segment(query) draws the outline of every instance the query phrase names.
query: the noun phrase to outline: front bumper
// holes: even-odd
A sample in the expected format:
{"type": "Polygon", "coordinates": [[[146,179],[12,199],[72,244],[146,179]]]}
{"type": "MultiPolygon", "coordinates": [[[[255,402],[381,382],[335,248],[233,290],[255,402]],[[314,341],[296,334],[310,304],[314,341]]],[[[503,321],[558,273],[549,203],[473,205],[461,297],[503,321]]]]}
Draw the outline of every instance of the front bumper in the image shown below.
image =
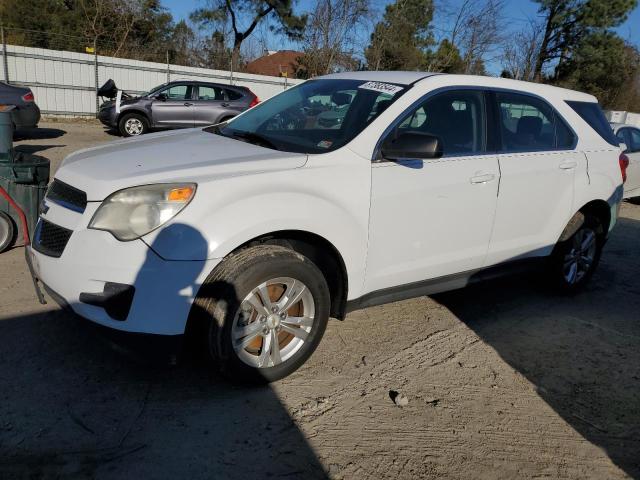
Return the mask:
{"type": "Polygon", "coordinates": [[[17,129],[24,128],[36,128],[41,118],[41,113],[39,107],[34,103],[29,103],[13,110],[12,115],[12,120],[17,129]]]}
{"type": "Polygon", "coordinates": [[[105,327],[126,332],[174,336],[184,334],[193,301],[202,283],[220,260],[216,259],[199,261],[168,261],[163,259],[141,240],[120,242],[109,233],[85,228],[98,205],[91,202],[83,215],[53,204],[43,216],[47,221],[74,230],[59,258],[46,255],[30,248],[30,258],[34,276],[51,292],[55,292],[55,301],[65,305],[79,315],[105,327]],[[109,291],[109,285],[131,286],[132,294],[124,314],[113,313],[123,311],[111,309],[100,301],[109,291]]]}
{"type": "Polygon", "coordinates": [[[117,116],[115,111],[115,107],[111,106],[111,107],[100,109],[98,113],[98,120],[104,125],[108,127],[115,128],[117,125],[116,118],[117,116]]]}

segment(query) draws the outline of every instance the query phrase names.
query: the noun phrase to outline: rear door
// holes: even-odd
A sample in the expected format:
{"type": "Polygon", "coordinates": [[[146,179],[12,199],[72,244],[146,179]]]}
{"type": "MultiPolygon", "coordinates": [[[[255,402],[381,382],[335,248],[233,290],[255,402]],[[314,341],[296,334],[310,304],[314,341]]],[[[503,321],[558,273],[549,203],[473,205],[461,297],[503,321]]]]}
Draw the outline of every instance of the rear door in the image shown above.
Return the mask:
{"type": "Polygon", "coordinates": [[[520,93],[500,91],[491,93],[500,140],[498,156],[501,175],[494,227],[487,257],[487,266],[511,260],[549,254],[572,212],[576,172],[586,173],[586,160],[583,154],[575,150],[576,137],[564,121],[547,102],[539,98],[520,93]]]}
{"type": "Polygon", "coordinates": [[[190,84],[172,84],[166,88],[155,93],[151,108],[152,110],[152,117],[154,126],[162,127],[183,128],[190,128],[194,126],[194,103],[192,98],[194,87],[190,84]]]}
{"type": "Polygon", "coordinates": [[[219,119],[223,117],[225,110],[229,105],[223,88],[215,85],[200,85],[195,86],[195,93],[193,102],[194,106],[194,122],[195,126],[203,126],[218,123],[219,119]]]}

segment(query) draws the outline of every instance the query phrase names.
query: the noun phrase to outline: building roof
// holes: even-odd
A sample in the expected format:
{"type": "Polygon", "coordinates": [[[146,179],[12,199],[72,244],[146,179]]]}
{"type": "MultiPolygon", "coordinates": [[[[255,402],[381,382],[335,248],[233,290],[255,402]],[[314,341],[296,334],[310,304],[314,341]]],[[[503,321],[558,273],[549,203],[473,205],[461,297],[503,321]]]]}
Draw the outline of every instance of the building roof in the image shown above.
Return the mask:
{"type": "Polygon", "coordinates": [[[304,53],[291,50],[281,50],[264,56],[254,60],[246,65],[245,70],[248,73],[275,76],[287,76],[290,78],[295,77],[295,72],[298,65],[298,58],[304,53]]]}

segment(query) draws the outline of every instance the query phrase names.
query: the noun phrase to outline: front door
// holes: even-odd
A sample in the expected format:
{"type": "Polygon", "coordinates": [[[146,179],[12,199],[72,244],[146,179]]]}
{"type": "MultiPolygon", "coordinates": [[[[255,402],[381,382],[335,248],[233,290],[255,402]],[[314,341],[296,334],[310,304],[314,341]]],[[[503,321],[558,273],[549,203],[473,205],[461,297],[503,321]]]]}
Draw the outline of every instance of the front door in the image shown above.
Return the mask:
{"type": "Polygon", "coordinates": [[[403,117],[398,125],[389,135],[398,135],[408,132],[424,132],[440,137],[443,144],[444,154],[442,158],[430,160],[408,159],[400,161],[373,161],[372,170],[370,229],[365,291],[370,292],[475,270],[483,266],[492,229],[500,174],[496,155],[487,152],[485,95],[481,91],[467,90],[452,90],[437,94],[425,100],[420,106],[403,117]]]}
{"type": "Polygon", "coordinates": [[[174,84],[156,93],[151,107],[153,123],[155,127],[190,128],[194,126],[194,104],[192,98],[193,85],[188,84],[174,84]]]}

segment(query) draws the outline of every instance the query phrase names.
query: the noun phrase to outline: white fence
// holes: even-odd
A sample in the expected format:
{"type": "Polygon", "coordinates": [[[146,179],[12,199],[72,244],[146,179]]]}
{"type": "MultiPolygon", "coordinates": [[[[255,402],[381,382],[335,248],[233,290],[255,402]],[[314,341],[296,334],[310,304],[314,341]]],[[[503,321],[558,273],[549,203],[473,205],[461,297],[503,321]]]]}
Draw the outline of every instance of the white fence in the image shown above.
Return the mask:
{"type": "Polygon", "coordinates": [[[268,98],[301,81],[284,78],[191,67],[125,59],[90,54],[8,45],[0,51],[3,58],[0,67],[0,80],[7,81],[11,84],[30,87],[43,114],[51,115],[92,116],[97,112],[96,89],[109,79],[113,79],[119,88],[128,92],[141,93],[168,81],[188,79],[245,86],[249,88],[262,100],[268,98]]]}

